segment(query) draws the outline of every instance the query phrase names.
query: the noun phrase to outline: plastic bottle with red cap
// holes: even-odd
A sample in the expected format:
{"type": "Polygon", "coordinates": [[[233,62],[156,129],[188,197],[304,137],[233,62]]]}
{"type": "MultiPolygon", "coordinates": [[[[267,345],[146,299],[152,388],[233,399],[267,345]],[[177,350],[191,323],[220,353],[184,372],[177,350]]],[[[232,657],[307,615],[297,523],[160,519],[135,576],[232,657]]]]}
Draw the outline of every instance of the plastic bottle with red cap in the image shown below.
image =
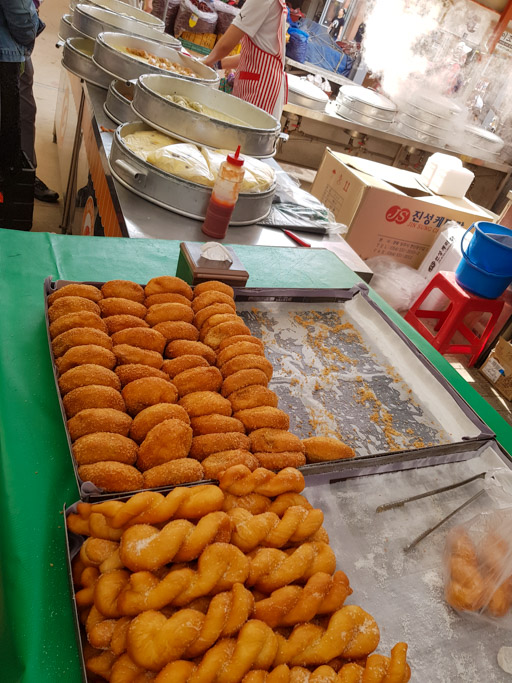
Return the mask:
{"type": "Polygon", "coordinates": [[[234,154],[229,154],[220,167],[218,176],[215,182],[202,229],[203,233],[217,239],[223,239],[226,235],[230,220],[237,201],[244,175],[244,160],[240,155],[240,145],[234,154]]]}

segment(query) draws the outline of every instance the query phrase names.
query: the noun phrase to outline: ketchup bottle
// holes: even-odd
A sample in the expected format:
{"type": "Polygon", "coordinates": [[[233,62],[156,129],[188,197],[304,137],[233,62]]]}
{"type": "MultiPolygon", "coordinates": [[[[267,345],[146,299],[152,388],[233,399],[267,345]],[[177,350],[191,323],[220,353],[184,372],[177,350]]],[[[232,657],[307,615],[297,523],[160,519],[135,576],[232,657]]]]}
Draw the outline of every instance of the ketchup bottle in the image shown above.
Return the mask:
{"type": "Polygon", "coordinates": [[[240,145],[234,155],[230,153],[220,167],[219,173],[214,185],[202,230],[206,235],[222,240],[226,235],[230,220],[237,201],[244,174],[243,164],[244,160],[239,156],[240,145]]]}

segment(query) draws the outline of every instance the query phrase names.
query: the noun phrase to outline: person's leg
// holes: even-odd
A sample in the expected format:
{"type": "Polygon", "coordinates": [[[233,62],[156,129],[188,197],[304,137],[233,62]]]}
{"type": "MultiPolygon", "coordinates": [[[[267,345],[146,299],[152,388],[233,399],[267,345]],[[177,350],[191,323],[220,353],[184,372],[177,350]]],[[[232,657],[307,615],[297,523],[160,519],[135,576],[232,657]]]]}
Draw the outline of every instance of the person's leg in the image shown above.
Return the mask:
{"type": "Polygon", "coordinates": [[[21,169],[21,143],[20,120],[19,81],[20,64],[12,62],[0,62],[0,173],[6,180],[12,171],[21,169]]]}

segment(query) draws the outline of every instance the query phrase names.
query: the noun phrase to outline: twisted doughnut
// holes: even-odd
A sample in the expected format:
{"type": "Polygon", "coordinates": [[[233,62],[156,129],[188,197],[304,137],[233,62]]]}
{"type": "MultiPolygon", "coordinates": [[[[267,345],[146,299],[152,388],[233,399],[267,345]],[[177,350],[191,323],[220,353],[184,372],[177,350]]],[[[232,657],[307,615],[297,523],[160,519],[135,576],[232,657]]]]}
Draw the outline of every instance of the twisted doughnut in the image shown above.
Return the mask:
{"type": "Polygon", "coordinates": [[[223,491],[240,496],[244,496],[250,493],[258,493],[265,496],[274,497],[283,493],[292,492],[300,493],[305,487],[304,477],[299,471],[293,468],[286,468],[277,473],[272,472],[263,468],[258,468],[252,472],[246,467],[241,464],[230,468],[223,473],[219,480],[219,486],[223,491]]]}
{"type": "Polygon", "coordinates": [[[94,594],[95,588],[99,575],[99,570],[95,567],[86,567],[83,571],[80,578],[80,582],[83,588],[75,593],[75,598],[78,608],[88,607],[92,605],[94,601],[94,594]]]}
{"type": "Polygon", "coordinates": [[[114,654],[119,656],[126,651],[126,647],[128,628],[131,621],[127,616],[119,619],[106,619],[93,604],[87,618],[86,625],[87,638],[90,644],[97,649],[109,650],[114,654]]]}
{"type": "Polygon", "coordinates": [[[450,552],[448,563],[450,575],[445,590],[445,600],[456,609],[472,611],[478,611],[483,605],[484,601],[485,585],[482,575],[479,570],[479,563],[475,547],[468,534],[463,530],[452,536],[450,552]]]}
{"type": "Polygon", "coordinates": [[[93,655],[85,659],[86,668],[88,672],[99,676],[108,681],[111,680],[110,676],[111,676],[112,667],[117,658],[111,651],[105,651],[98,654],[97,651],[93,655]]]}
{"type": "Polygon", "coordinates": [[[128,654],[124,653],[114,662],[111,668],[110,678],[108,679],[110,683],[148,683],[155,680],[155,674],[137,666],[131,659],[128,654]]]}
{"type": "Polygon", "coordinates": [[[84,542],[80,550],[80,558],[84,566],[97,567],[101,573],[123,568],[119,554],[119,543],[94,537],[89,537],[84,542]]]}
{"type": "Polygon", "coordinates": [[[300,506],[311,511],[312,506],[304,496],[298,493],[294,493],[290,492],[281,494],[274,499],[271,503],[269,511],[274,513],[281,517],[282,517],[288,508],[294,506],[300,506]]]}
{"type": "Polygon", "coordinates": [[[123,529],[115,529],[111,527],[108,519],[104,515],[94,511],[92,507],[87,517],[83,517],[80,513],[81,502],[77,505],[78,514],[72,513],[67,516],[67,523],[68,529],[76,534],[114,541],[118,541],[121,537],[123,529]]]}
{"type": "Polygon", "coordinates": [[[228,512],[234,508],[242,508],[256,515],[266,512],[272,512],[282,517],[288,508],[294,506],[300,506],[311,511],[312,506],[306,498],[300,494],[296,493],[286,493],[278,495],[273,502],[266,496],[256,493],[252,493],[242,496],[237,496],[230,493],[225,493],[223,510],[228,512]]]}

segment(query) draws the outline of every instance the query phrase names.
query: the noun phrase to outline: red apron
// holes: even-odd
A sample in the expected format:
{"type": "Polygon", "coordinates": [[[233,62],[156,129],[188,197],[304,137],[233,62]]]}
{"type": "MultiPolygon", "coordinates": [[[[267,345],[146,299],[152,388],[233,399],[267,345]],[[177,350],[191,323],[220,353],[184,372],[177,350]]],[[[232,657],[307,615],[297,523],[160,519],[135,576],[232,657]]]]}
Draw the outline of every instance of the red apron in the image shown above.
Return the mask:
{"type": "MultiPolygon", "coordinates": [[[[281,90],[283,81],[286,77],[284,70],[283,24],[286,20],[287,14],[287,8],[284,0],[276,0],[282,7],[281,21],[278,32],[279,51],[277,55],[270,54],[256,46],[249,36],[244,35],[241,42],[241,56],[238,68],[235,74],[233,90],[234,95],[260,108],[273,115],[281,90]]],[[[287,102],[287,87],[284,98],[287,102]]],[[[276,118],[280,118],[279,111],[276,118]]]]}

